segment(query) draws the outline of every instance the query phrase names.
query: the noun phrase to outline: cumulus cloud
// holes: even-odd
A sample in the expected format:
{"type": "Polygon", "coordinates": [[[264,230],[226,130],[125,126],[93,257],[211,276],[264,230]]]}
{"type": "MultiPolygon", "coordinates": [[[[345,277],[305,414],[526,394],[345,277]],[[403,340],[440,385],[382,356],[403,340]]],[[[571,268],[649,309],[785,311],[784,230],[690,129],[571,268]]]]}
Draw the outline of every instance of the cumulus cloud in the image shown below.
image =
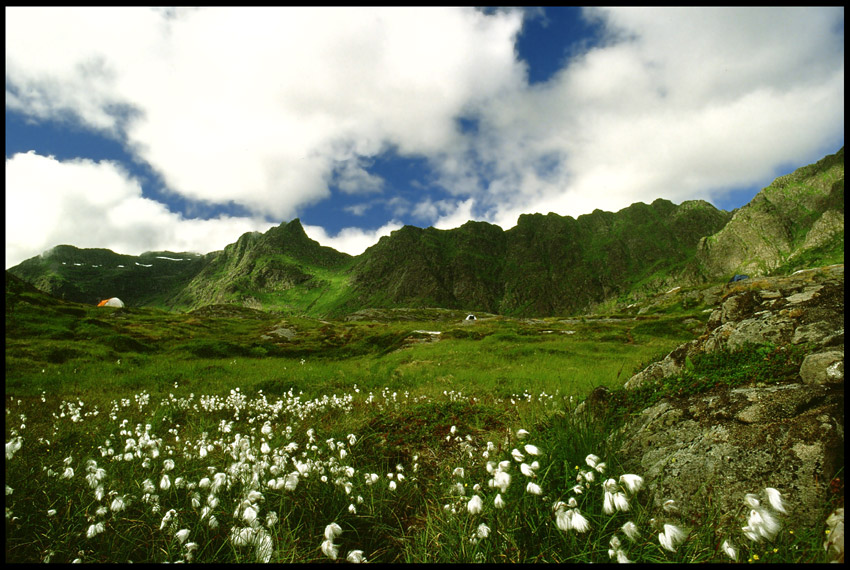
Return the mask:
{"type": "Polygon", "coordinates": [[[111,249],[116,252],[137,255],[146,251],[162,250],[206,252],[221,249],[247,231],[265,231],[274,224],[249,218],[185,219],[169,210],[161,203],[142,197],[141,185],[118,164],[107,161],[95,162],[84,159],[61,161],[30,152],[17,154],[6,160],[6,268],[10,267],[60,244],[111,249]]]}
{"type": "Polygon", "coordinates": [[[595,209],[618,210],[634,202],[663,197],[678,202],[695,197],[714,201],[732,188],[769,182],[782,166],[806,164],[836,150],[843,142],[843,24],[843,9],[647,9],[619,8],[589,10],[587,16],[603,24],[604,43],[575,56],[548,83],[489,101],[479,109],[479,136],[466,162],[443,170],[458,179],[472,178],[482,164],[491,166],[486,192],[479,192],[479,215],[510,227],[520,212],[556,212],[575,216],[595,209]]]}
{"type": "Polygon", "coordinates": [[[393,220],[375,230],[365,230],[361,228],[353,227],[344,228],[334,236],[329,235],[325,229],[320,226],[303,224],[305,232],[310,238],[321,244],[351,255],[358,255],[362,253],[369,247],[375,244],[382,237],[387,235],[403,226],[400,222],[393,220]]]}
{"type": "Polygon", "coordinates": [[[132,149],[163,177],[170,189],[192,199],[235,203],[282,220],[294,217],[299,208],[329,197],[328,183],[336,171],[342,191],[380,191],[381,181],[360,168],[359,157],[375,155],[391,145],[401,154],[428,154],[453,145],[456,134],[454,118],[469,103],[522,80],[522,68],[514,59],[513,38],[521,26],[522,14],[509,11],[487,16],[473,9],[417,8],[222,8],[165,12],[131,9],[7,9],[7,105],[45,119],[71,113],[87,125],[111,132],[122,131],[132,149]]]}
{"type": "MultiPolygon", "coordinates": [[[[843,8],[788,8],[588,9],[584,16],[598,23],[601,37],[571,50],[563,68],[546,82],[529,85],[514,43],[524,24],[523,10],[507,9],[488,14],[467,8],[227,8],[189,9],[14,7],[6,9],[6,105],[34,119],[76,123],[117,139],[161,177],[170,191],[203,203],[238,204],[258,219],[288,221],[308,206],[332,199],[331,188],[385,205],[390,221],[377,231],[349,227],[333,236],[313,225],[311,232],[320,242],[350,253],[364,249],[410,215],[420,223],[445,228],[476,218],[512,228],[520,213],[551,212],[576,216],[596,209],[617,210],[637,201],[703,199],[715,200],[731,189],[766,183],[782,169],[812,162],[843,145],[844,64],[843,8]],[[427,191],[400,196],[370,166],[383,153],[426,160],[433,172],[427,191]],[[460,129],[458,118],[474,121],[475,129],[460,129]]],[[[68,220],[107,219],[114,229],[138,219],[140,233],[151,244],[173,231],[166,249],[181,249],[207,231],[235,229],[218,241],[234,241],[241,231],[260,228],[265,223],[249,219],[186,220],[142,196],[138,184],[115,164],[81,161],[56,163],[63,173],[80,170],[112,179],[113,202],[66,189],[59,211],[19,192],[17,211],[22,213],[15,244],[44,235],[80,245],[79,236],[103,239],[94,246],[137,247],[140,241],[96,229],[91,236],[68,220]],[[141,213],[163,223],[158,234],[137,215],[141,213]],[[40,218],[53,220],[61,234],[40,218]]],[[[22,170],[27,157],[7,158],[7,189],[11,164],[22,170]]],[[[354,216],[366,213],[366,203],[348,208],[354,216]]],[[[37,247],[56,245],[44,238],[37,247]]]]}

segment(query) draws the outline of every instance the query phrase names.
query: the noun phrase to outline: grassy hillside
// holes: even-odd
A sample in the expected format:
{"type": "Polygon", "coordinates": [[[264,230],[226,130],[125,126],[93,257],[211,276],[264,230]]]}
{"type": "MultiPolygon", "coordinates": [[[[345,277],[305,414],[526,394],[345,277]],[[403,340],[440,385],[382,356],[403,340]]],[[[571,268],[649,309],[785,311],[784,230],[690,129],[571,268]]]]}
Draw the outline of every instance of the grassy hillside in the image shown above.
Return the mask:
{"type": "MultiPolygon", "coordinates": [[[[232,305],[210,305],[181,315],[151,308],[99,308],[49,297],[6,272],[6,562],[303,562],[364,557],[371,562],[608,562],[611,542],[627,520],[633,522],[641,540],[620,545],[621,555],[638,562],[719,562],[727,560],[711,524],[696,526],[673,552],[663,549],[651,521],[653,496],[638,484],[625,490],[629,512],[603,510],[601,481],[628,473],[619,463],[611,436],[618,417],[577,419],[570,411],[597,385],[618,389],[635,369],[696,335],[707,317],[703,307],[660,306],[654,314],[575,318],[517,319],[480,312],[476,321],[465,321],[465,311],[442,309],[368,309],[340,322],[288,316],[232,305]],[[564,527],[567,500],[588,527],[564,527]],[[499,461],[510,478],[488,484],[499,461]],[[587,493],[573,493],[577,476],[587,483],[587,493]]],[[[824,561],[822,529],[794,528],[767,544],[737,540],[736,560],[824,561]]],[[[743,381],[763,368],[763,353],[753,352],[751,367],[736,359],[735,380],[743,381]]],[[[716,375],[711,363],[695,362],[691,375],[711,384],[716,375]]],[[[615,397],[619,411],[639,410],[642,403],[615,397]]]]}

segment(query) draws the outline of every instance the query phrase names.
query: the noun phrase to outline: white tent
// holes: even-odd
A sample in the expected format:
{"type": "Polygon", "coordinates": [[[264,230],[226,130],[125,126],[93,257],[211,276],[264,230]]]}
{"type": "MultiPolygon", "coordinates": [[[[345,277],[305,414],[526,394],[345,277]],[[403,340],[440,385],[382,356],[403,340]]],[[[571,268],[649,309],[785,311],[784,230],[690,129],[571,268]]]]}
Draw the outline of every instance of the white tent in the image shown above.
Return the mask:
{"type": "Polygon", "coordinates": [[[107,299],[103,300],[98,304],[98,307],[104,306],[111,307],[120,307],[118,308],[124,307],[124,303],[117,297],[107,299]]]}

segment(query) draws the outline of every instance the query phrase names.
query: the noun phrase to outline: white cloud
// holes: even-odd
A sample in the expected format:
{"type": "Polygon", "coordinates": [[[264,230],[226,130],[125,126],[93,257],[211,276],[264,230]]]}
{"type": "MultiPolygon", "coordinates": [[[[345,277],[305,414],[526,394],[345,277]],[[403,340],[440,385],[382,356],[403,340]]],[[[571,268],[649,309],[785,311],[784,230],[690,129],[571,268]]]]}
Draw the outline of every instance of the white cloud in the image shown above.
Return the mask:
{"type": "Polygon", "coordinates": [[[206,252],[221,249],[247,231],[265,231],[274,224],[249,218],[185,219],[167,210],[166,206],[142,196],[140,184],[117,164],[107,161],[97,163],[83,159],[63,162],[31,152],[17,154],[6,160],[6,269],[60,244],[70,244],[78,247],[107,248],[120,253],[137,255],[146,251],[162,250],[206,252]]]}
{"type": "Polygon", "coordinates": [[[163,177],[170,189],[190,199],[243,205],[252,211],[284,220],[296,216],[298,209],[329,197],[328,183],[336,169],[344,191],[380,191],[380,180],[360,169],[357,156],[371,156],[392,145],[401,154],[427,154],[453,145],[457,135],[453,119],[465,106],[522,80],[522,67],[514,61],[513,38],[521,27],[522,13],[512,10],[488,17],[473,9],[437,8],[217,8],[166,12],[136,9],[8,8],[7,12],[7,105],[45,119],[73,112],[88,126],[114,131],[121,127],[112,109],[123,104],[137,111],[123,126],[130,147],[163,177]],[[353,162],[349,168],[340,165],[341,160],[353,162]]]}
{"type": "MultiPolygon", "coordinates": [[[[523,22],[522,10],[501,10],[492,15],[458,8],[234,8],[153,10],[141,8],[6,8],[6,107],[42,120],[74,120],[118,139],[162,177],[169,189],[193,201],[239,204],[258,216],[286,222],[306,207],[330,198],[329,184],[336,183],[343,192],[373,196],[370,204],[384,203],[396,219],[415,214],[426,225],[453,227],[473,218],[512,228],[519,213],[548,212],[576,216],[596,209],[617,210],[637,201],[711,199],[731,188],[769,183],[780,167],[808,164],[843,145],[844,73],[843,8],[786,8],[590,9],[585,14],[601,24],[604,42],[588,49],[568,51],[574,55],[550,81],[529,87],[513,44],[523,22]],[[391,185],[368,169],[371,158],[387,151],[427,160],[435,174],[418,201],[391,193],[391,185]],[[461,116],[478,118],[478,129],[463,134],[455,122],[461,116]],[[434,180],[449,194],[442,200],[432,194],[434,180]]],[[[51,247],[56,239],[121,249],[138,248],[142,240],[113,232],[134,222],[147,242],[165,244],[164,234],[174,241],[161,249],[180,249],[204,235],[218,248],[262,224],[248,219],[186,220],[143,198],[137,183],[113,164],[57,162],[64,174],[76,169],[112,180],[96,184],[112,201],[69,190],[52,205],[35,201],[38,194],[15,196],[20,225],[10,236],[19,251],[51,247]],[[73,224],[98,219],[104,230],[73,224]]],[[[393,220],[377,231],[347,228],[333,237],[314,226],[318,241],[349,253],[363,249],[400,223],[393,220]]],[[[37,185],[46,174],[27,170],[34,182],[18,178],[20,189],[37,185]]],[[[12,163],[24,173],[20,154],[7,163],[7,187],[12,163]]]]}
{"type": "Polygon", "coordinates": [[[522,212],[552,212],[576,216],[597,208],[614,212],[636,201],[649,202],[660,196],[677,202],[695,198],[712,199],[733,188],[768,183],[790,165],[802,166],[838,149],[843,142],[843,32],[836,31],[844,9],[649,9],[615,8],[588,12],[607,27],[605,43],[575,57],[549,82],[507,94],[479,106],[479,134],[464,157],[446,156],[441,165],[445,183],[467,187],[467,195],[475,196],[478,216],[508,228],[522,212]]]}
{"type": "Polygon", "coordinates": [[[374,244],[382,237],[388,235],[404,225],[394,220],[374,230],[368,230],[352,227],[344,228],[334,236],[330,236],[323,227],[311,225],[303,225],[305,232],[308,236],[321,244],[351,255],[358,255],[374,244]]]}

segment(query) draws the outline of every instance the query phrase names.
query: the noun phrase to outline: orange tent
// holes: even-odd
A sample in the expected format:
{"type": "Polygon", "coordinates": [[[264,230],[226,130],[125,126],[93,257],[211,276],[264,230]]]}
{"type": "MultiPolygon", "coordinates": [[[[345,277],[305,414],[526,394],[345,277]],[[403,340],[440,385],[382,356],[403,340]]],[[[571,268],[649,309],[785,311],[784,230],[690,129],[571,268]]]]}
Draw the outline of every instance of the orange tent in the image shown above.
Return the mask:
{"type": "Polygon", "coordinates": [[[113,297],[113,298],[106,299],[99,302],[97,306],[100,307],[106,306],[109,307],[124,307],[124,303],[118,298],[113,297]]]}

